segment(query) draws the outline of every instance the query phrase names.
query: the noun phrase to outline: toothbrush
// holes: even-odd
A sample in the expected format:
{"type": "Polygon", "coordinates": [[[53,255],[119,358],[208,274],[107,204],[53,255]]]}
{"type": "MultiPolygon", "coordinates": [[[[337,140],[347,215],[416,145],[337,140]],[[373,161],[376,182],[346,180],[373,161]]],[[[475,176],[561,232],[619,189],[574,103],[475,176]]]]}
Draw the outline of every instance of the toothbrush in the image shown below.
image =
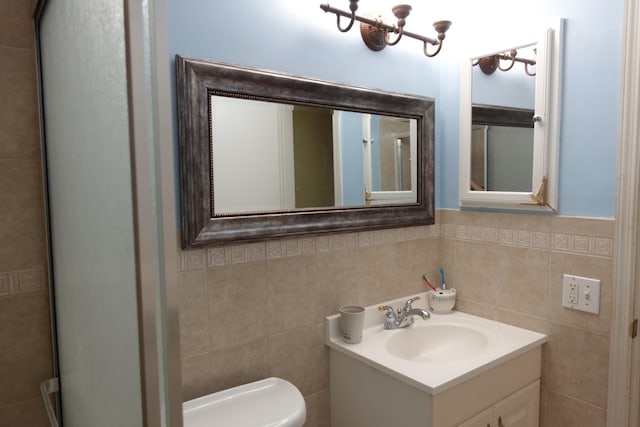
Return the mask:
{"type": "Polygon", "coordinates": [[[441,277],[441,286],[442,290],[446,290],[445,278],[444,274],[444,270],[441,266],[439,270],[441,277]]]}
{"type": "Polygon", "coordinates": [[[437,290],[431,283],[426,273],[422,276],[423,281],[432,289],[432,290],[437,292],[437,290]]]}

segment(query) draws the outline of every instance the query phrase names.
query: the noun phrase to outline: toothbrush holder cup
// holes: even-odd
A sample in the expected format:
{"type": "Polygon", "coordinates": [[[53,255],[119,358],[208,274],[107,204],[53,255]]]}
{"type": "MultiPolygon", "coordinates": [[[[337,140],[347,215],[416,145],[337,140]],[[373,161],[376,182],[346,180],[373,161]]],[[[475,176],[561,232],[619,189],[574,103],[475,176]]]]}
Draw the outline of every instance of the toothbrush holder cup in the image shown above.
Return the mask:
{"type": "Polygon", "coordinates": [[[341,334],[344,342],[351,344],[356,344],[362,341],[363,330],[365,311],[365,307],[349,305],[350,306],[343,306],[339,308],[341,334]]]}
{"type": "Polygon", "coordinates": [[[433,291],[429,291],[428,296],[429,304],[433,313],[440,314],[444,314],[451,313],[455,305],[456,301],[456,290],[452,288],[448,289],[433,291]]]}

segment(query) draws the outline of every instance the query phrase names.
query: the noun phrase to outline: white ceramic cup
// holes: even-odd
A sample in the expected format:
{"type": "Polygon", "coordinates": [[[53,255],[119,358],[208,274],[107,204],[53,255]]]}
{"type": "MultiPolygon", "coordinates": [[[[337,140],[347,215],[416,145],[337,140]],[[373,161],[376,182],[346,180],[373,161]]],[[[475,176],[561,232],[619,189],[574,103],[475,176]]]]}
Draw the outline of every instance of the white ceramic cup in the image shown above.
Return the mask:
{"type": "Polygon", "coordinates": [[[348,305],[340,307],[339,311],[340,315],[340,325],[342,338],[346,343],[355,344],[362,341],[363,328],[365,311],[364,307],[348,305]]]}
{"type": "Polygon", "coordinates": [[[433,313],[442,314],[451,313],[456,303],[456,290],[452,288],[447,289],[435,291],[430,291],[428,295],[429,303],[431,307],[433,313]]]}

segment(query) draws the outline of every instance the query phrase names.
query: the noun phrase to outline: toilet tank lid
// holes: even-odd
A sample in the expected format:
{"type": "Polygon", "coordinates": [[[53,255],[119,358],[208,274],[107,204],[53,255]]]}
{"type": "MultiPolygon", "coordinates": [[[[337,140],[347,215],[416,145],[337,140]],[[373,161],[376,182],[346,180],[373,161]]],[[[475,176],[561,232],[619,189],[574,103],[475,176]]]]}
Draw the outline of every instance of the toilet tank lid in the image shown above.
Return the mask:
{"type": "Polygon", "coordinates": [[[238,386],[194,399],[183,403],[183,421],[184,427],[210,427],[214,425],[230,425],[251,427],[255,426],[292,427],[299,427],[303,425],[306,418],[306,410],[303,396],[297,388],[288,381],[274,377],[238,386]]]}

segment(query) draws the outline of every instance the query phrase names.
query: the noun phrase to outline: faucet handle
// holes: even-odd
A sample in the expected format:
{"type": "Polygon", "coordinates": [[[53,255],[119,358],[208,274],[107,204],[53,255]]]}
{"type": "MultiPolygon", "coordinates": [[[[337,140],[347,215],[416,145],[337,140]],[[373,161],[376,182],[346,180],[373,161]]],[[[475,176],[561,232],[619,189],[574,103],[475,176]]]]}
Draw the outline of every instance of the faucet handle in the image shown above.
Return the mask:
{"type": "Polygon", "coordinates": [[[404,306],[404,310],[409,310],[413,307],[411,307],[412,303],[421,299],[419,296],[414,296],[416,297],[411,298],[406,301],[404,306]]]}
{"type": "Polygon", "coordinates": [[[378,309],[380,311],[389,311],[393,312],[393,308],[387,305],[383,305],[385,306],[379,306],[378,309]]]}

